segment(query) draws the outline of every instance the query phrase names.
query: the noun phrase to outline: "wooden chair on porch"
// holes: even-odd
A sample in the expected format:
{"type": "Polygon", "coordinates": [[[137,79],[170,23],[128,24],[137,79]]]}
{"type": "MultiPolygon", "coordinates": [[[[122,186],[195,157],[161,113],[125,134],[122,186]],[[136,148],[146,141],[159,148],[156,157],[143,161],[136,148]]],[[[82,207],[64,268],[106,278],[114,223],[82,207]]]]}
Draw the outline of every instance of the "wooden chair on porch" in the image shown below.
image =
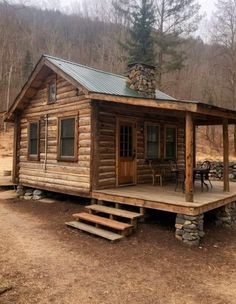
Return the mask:
{"type": "Polygon", "coordinates": [[[152,185],[155,185],[155,182],[158,177],[161,188],[163,185],[163,178],[165,173],[164,170],[165,169],[160,166],[160,162],[158,162],[154,160],[148,160],[149,166],[151,170],[152,174],[152,185]]]}

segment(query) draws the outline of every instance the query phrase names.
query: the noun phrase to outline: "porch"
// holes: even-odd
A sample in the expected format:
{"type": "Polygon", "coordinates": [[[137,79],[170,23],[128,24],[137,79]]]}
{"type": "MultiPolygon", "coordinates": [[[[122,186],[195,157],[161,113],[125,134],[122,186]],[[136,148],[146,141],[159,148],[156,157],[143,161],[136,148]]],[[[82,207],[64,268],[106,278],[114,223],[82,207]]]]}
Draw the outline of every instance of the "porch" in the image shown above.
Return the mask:
{"type": "Polygon", "coordinates": [[[230,183],[230,192],[223,192],[224,183],[220,181],[212,181],[213,187],[206,191],[206,188],[202,193],[200,183],[196,183],[194,189],[194,202],[186,202],[185,195],[179,188],[176,192],[174,189],[175,187],[173,183],[162,187],[157,185],[143,184],[100,190],[94,190],[92,193],[92,198],[104,201],[108,201],[116,203],[134,206],[171,212],[195,216],[220,207],[236,201],[236,183],[230,183]]]}

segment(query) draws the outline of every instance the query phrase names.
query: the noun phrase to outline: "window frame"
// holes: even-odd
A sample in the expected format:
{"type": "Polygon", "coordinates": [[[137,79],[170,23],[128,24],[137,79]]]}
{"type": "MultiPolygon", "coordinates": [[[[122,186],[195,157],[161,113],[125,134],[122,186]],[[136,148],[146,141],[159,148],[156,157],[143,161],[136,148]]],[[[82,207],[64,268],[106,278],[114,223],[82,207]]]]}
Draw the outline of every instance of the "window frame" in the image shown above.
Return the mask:
{"type": "Polygon", "coordinates": [[[77,162],[78,160],[78,115],[69,115],[65,116],[62,116],[58,117],[58,124],[57,122],[58,127],[57,140],[57,161],[68,162],[77,162]],[[75,122],[74,137],[74,156],[62,156],[61,153],[61,121],[69,119],[71,119],[73,118],[75,122]]]}
{"type": "Polygon", "coordinates": [[[54,79],[50,81],[47,86],[47,104],[52,104],[56,102],[57,100],[57,79],[54,79]],[[50,102],[49,96],[50,98],[50,86],[54,84],[55,86],[55,99],[51,101],[50,102]]]}
{"type": "Polygon", "coordinates": [[[147,120],[144,124],[144,129],[145,147],[145,159],[156,160],[162,159],[161,158],[161,127],[160,123],[148,121],[147,120]],[[154,158],[152,158],[148,157],[148,142],[147,144],[148,139],[147,128],[149,126],[153,126],[158,127],[158,143],[157,141],[158,147],[158,156],[154,158]]]}
{"type": "Polygon", "coordinates": [[[165,125],[164,128],[164,159],[167,160],[177,160],[178,156],[178,127],[175,125],[165,125]],[[167,157],[166,152],[167,152],[166,145],[166,138],[167,140],[166,132],[168,128],[176,129],[175,130],[175,154],[174,158],[170,157],[167,157]]]}
{"type": "Polygon", "coordinates": [[[37,161],[39,161],[40,149],[40,121],[39,119],[37,120],[33,120],[28,122],[27,132],[28,132],[27,136],[28,150],[27,148],[28,154],[28,160],[37,161]],[[30,130],[30,125],[32,125],[33,124],[37,124],[37,154],[30,154],[31,145],[30,130]]]}

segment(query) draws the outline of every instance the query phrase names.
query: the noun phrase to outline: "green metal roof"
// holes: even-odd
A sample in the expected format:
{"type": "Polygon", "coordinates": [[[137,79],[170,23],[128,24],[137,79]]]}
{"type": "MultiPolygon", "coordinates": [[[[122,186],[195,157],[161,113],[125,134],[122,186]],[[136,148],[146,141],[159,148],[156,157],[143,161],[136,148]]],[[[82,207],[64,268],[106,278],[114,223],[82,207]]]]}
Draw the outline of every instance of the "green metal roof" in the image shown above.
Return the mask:
{"type": "MultiPolygon", "coordinates": [[[[129,88],[126,84],[126,80],[124,76],[119,75],[106,72],[89,67],[47,55],[44,55],[44,58],[60,69],[69,76],[86,88],[88,91],[93,92],[105,94],[121,96],[134,97],[140,98],[140,95],[136,91],[129,88]]],[[[175,100],[174,98],[156,89],[156,99],[167,100],[175,100]]]]}

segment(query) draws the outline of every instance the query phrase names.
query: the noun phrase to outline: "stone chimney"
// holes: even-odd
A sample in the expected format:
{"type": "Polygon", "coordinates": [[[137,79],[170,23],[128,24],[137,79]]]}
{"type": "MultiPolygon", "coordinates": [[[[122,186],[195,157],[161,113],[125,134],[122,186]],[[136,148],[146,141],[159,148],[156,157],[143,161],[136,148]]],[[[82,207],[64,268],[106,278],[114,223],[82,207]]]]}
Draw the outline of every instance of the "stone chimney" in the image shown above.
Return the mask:
{"type": "Polygon", "coordinates": [[[127,80],[127,85],[132,89],[138,92],[141,96],[151,98],[155,98],[156,84],[156,68],[153,66],[141,63],[134,63],[128,65],[127,80]]]}

